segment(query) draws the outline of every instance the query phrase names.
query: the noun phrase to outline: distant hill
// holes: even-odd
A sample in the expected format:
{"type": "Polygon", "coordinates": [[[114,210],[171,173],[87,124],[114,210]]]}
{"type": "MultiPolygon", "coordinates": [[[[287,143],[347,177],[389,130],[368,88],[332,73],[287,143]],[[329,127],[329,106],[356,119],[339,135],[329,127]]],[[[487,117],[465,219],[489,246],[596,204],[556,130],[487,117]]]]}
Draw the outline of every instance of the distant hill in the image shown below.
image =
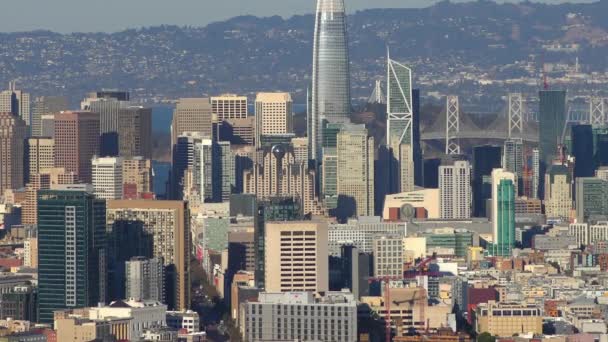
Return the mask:
{"type": "MultiPolygon", "coordinates": [[[[225,92],[250,94],[262,90],[286,90],[295,94],[301,104],[310,78],[314,19],[311,14],[284,19],[277,17],[262,18],[243,16],[201,27],[158,26],[114,33],[84,33],[64,34],[42,31],[0,34],[0,82],[17,79],[21,86],[35,94],[67,94],[75,101],[87,91],[104,87],[130,89],[137,98],[152,100],[225,92]]],[[[528,2],[517,4],[499,4],[485,0],[466,3],[441,2],[431,7],[420,9],[376,9],[356,12],[348,18],[354,96],[364,97],[369,94],[374,78],[384,75],[384,58],[387,46],[391,47],[391,55],[413,66],[417,74],[444,79],[460,71],[473,69],[499,79],[531,71],[517,68],[501,68],[501,66],[542,56],[546,61],[572,61],[573,53],[562,50],[563,46],[576,46],[575,55],[591,69],[603,71],[608,67],[608,0],[587,4],[569,4],[551,5],[528,2]],[[542,45],[553,45],[558,49],[541,51],[542,45]]]]}

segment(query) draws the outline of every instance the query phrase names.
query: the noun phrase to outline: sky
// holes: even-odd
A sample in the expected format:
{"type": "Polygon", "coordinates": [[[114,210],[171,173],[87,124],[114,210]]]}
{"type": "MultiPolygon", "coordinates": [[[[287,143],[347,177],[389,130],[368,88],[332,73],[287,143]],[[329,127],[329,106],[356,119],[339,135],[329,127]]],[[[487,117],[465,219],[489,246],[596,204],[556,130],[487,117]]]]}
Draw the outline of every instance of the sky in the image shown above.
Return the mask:
{"type": "MultiPolygon", "coordinates": [[[[280,15],[285,17],[297,14],[313,13],[316,0],[17,0],[4,5],[0,14],[0,32],[28,31],[38,29],[46,29],[63,33],[72,32],[114,32],[129,28],[167,24],[203,26],[211,22],[223,20],[234,16],[250,14],[260,16],[280,15]]],[[[432,4],[436,0],[345,0],[347,11],[351,12],[367,8],[423,7],[432,4]]],[[[548,3],[564,2],[564,0],[539,0],[548,3]]],[[[587,2],[590,0],[570,0],[570,2],[587,2]]]]}

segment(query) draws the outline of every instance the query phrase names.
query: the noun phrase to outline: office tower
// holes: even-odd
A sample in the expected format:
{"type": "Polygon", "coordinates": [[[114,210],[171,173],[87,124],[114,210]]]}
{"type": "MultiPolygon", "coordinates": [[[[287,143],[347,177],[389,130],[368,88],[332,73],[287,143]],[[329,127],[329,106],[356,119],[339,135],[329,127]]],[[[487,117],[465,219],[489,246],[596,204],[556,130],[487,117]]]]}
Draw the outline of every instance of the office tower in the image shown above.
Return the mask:
{"type": "Polygon", "coordinates": [[[439,168],[441,165],[441,158],[428,158],[423,161],[424,184],[424,188],[430,189],[431,188],[437,189],[439,186],[439,168]]]}
{"type": "Polygon", "coordinates": [[[256,136],[256,146],[262,146],[262,137],[266,136],[281,135],[293,133],[293,102],[289,93],[258,93],[255,100],[256,136]]]}
{"type": "Polygon", "coordinates": [[[574,178],[585,177],[593,177],[595,172],[594,154],[593,131],[591,125],[574,125],[571,129],[572,150],[572,154],[575,158],[574,173],[574,178]]]}
{"type": "Polygon", "coordinates": [[[290,222],[265,222],[265,290],[269,292],[281,292],[304,291],[319,292],[328,290],[328,275],[327,224],[323,222],[307,221],[294,221],[290,222]],[[304,249],[307,257],[298,256],[304,249]]]}
{"type": "Polygon", "coordinates": [[[182,199],[186,189],[184,189],[184,179],[187,169],[192,167],[194,165],[195,147],[196,144],[201,142],[205,139],[209,139],[209,137],[198,132],[185,132],[179,136],[173,146],[172,155],[172,161],[170,194],[170,198],[175,199],[182,199]]]}
{"type": "Polygon", "coordinates": [[[138,106],[132,106],[125,108],[121,108],[118,113],[118,155],[127,158],[140,156],[148,159],[152,159],[152,109],[138,106]]]}
{"type": "Polygon", "coordinates": [[[370,216],[374,215],[374,138],[368,135],[367,131],[363,125],[352,125],[339,132],[337,136],[337,181],[338,209],[342,211],[340,215],[344,217],[366,216],[370,216]]]}
{"type": "Polygon", "coordinates": [[[338,204],[338,158],[337,149],[334,147],[325,147],[323,151],[322,163],[323,167],[321,169],[322,173],[321,178],[321,192],[323,196],[323,201],[326,208],[331,210],[336,208],[338,204]]]}
{"type": "Polygon", "coordinates": [[[235,158],[231,151],[230,142],[216,142],[210,139],[203,139],[194,145],[194,158],[193,167],[194,186],[197,193],[200,197],[201,203],[208,202],[217,202],[228,201],[235,183],[235,158]]]}
{"type": "Polygon", "coordinates": [[[290,197],[299,199],[306,214],[315,212],[316,204],[316,196],[314,188],[315,184],[315,172],[308,167],[308,162],[296,162],[294,152],[292,146],[288,145],[276,145],[270,148],[265,147],[259,151],[260,156],[258,160],[254,163],[253,168],[244,172],[244,193],[256,194],[259,199],[266,199],[274,197],[290,197]]]}
{"type": "Polygon", "coordinates": [[[66,97],[58,96],[42,96],[35,98],[32,109],[32,125],[31,123],[32,136],[37,137],[47,137],[43,134],[42,117],[45,115],[53,114],[68,110],[68,101],[66,97]]]}
{"type": "Polygon", "coordinates": [[[444,219],[465,219],[470,218],[471,212],[471,195],[470,174],[471,168],[468,161],[455,161],[453,165],[443,165],[439,167],[440,210],[440,216],[444,219]]]}
{"type": "Polygon", "coordinates": [[[24,167],[23,159],[25,150],[24,145],[24,140],[27,133],[27,129],[24,121],[19,117],[8,112],[4,112],[0,111],[0,194],[4,194],[4,191],[8,189],[18,189],[24,186],[24,167]]]}
{"type": "Polygon", "coordinates": [[[608,182],[607,180],[594,177],[580,177],[575,179],[575,200],[576,216],[577,222],[588,222],[591,217],[605,216],[608,215],[608,182]]]}
{"type": "Polygon", "coordinates": [[[78,180],[83,183],[92,183],[91,164],[92,157],[99,154],[99,114],[90,112],[63,112],[55,115],[55,166],[64,168],[66,172],[75,172],[78,176],[78,180]]]}
{"type": "Polygon", "coordinates": [[[114,236],[125,234],[131,234],[135,231],[140,234],[139,238],[122,240],[125,241],[110,250],[110,259],[122,263],[134,256],[141,256],[162,258],[165,268],[165,284],[167,305],[170,309],[185,310],[190,307],[190,283],[189,266],[191,254],[190,231],[190,216],[187,202],[180,201],[129,200],[109,200],[107,204],[107,233],[114,236]]]}
{"type": "Polygon", "coordinates": [[[55,146],[53,138],[39,137],[32,137],[27,140],[26,152],[27,162],[26,178],[30,182],[32,176],[39,173],[43,170],[55,167],[54,166],[54,152],[55,146]]]}
{"type": "Polygon", "coordinates": [[[343,280],[342,287],[350,290],[354,297],[357,298],[369,295],[369,288],[368,279],[373,276],[372,272],[373,262],[372,255],[369,253],[363,253],[356,247],[350,244],[345,244],[340,247],[341,271],[341,276],[343,280]]]}
{"type": "Polygon", "coordinates": [[[242,305],[240,312],[241,320],[240,331],[245,341],[333,341],[354,342],[358,340],[357,331],[357,302],[355,297],[347,292],[329,292],[317,299],[313,293],[307,292],[275,293],[261,292],[257,301],[248,301],[242,305]]]}
{"type": "Polygon", "coordinates": [[[239,96],[235,94],[223,94],[219,96],[210,97],[211,106],[213,115],[217,117],[214,119],[218,122],[233,119],[245,119],[248,115],[248,102],[246,96],[239,96]]]}
{"type": "Polygon", "coordinates": [[[501,146],[485,145],[480,146],[475,146],[473,149],[473,190],[474,192],[473,217],[486,217],[486,203],[487,199],[491,198],[492,188],[491,174],[493,169],[501,167],[501,146]]]}
{"type": "Polygon", "coordinates": [[[545,191],[544,195],[545,203],[545,213],[548,218],[570,218],[572,207],[572,179],[570,171],[565,165],[551,165],[545,178],[545,191]]]}
{"type": "Polygon", "coordinates": [[[39,303],[38,316],[41,323],[53,323],[53,310],[93,306],[105,301],[105,267],[106,261],[105,202],[94,197],[90,185],[67,185],[56,190],[39,190],[38,195],[38,241],[39,245],[38,292],[39,303]]]}
{"type": "Polygon", "coordinates": [[[121,110],[130,106],[129,95],[127,92],[113,91],[102,91],[98,92],[89,93],[87,98],[81,101],[81,110],[87,110],[98,114],[100,123],[100,143],[99,154],[104,157],[114,157],[119,155],[119,129],[121,128],[120,115],[121,110]]]}
{"type": "Polygon", "coordinates": [[[234,145],[253,145],[255,140],[255,123],[256,117],[254,116],[240,119],[226,119],[221,122],[219,128],[219,136],[217,140],[222,141],[227,141],[234,145]]]}
{"type": "Polygon", "coordinates": [[[242,225],[237,222],[232,222],[228,236],[228,244],[229,268],[236,270],[242,270],[250,272],[254,272],[256,267],[255,262],[255,256],[256,252],[255,247],[255,227],[253,222],[248,222],[242,225]]]}
{"type": "Polygon", "coordinates": [[[541,166],[549,167],[554,159],[557,155],[557,146],[563,142],[565,130],[566,116],[566,91],[550,90],[541,90],[539,93],[540,100],[539,109],[539,145],[541,166]]]}
{"type": "Polygon", "coordinates": [[[599,167],[595,172],[595,177],[599,178],[600,179],[608,181],[608,167],[599,167]]]}
{"type": "Polygon", "coordinates": [[[29,267],[37,269],[38,267],[38,240],[37,235],[28,237],[24,241],[24,257],[23,266],[29,267]]]}
{"type": "Polygon", "coordinates": [[[424,238],[426,245],[425,251],[429,251],[429,255],[431,250],[452,250],[454,256],[463,258],[466,257],[469,247],[473,246],[473,241],[474,233],[465,229],[443,228],[439,228],[435,229],[430,229],[418,234],[417,238],[411,237],[404,240],[404,245],[406,250],[415,250],[412,242],[416,239],[424,238]]]}
{"type": "Polygon", "coordinates": [[[295,160],[297,162],[303,162],[308,163],[309,147],[308,143],[308,139],[305,137],[301,137],[299,138],[292,138],[291,141],[291,146],[292,144],[295,160]]]}
{"type": "Polygon", "coordinates": [[[212,138],[212,107],[209,98],[180,98],[177,103],[174,111],[172,125],[172,145],[176,145],[178,137],[186,132],[198,132],[202,135],[208,138],[212,138]]]}
{"type": "Polygon", "coordinates": [[[40,120],[41,130],[41,136],[54,138],[54,133],[55,135],[54,129],[55,115],[53,114],[45,114],[43,115],[42,115],[40,120]]]}
{"type": "Polygon", "coordinates": [[[375,216],[373,217],[360,217],[357,219],[350,219],[345,223],[331,223],[328,228],[328,242],[329,254],[333,256],[339,256],[342,244],[347,243],[351,244],[363,253],[370,254],[373,252],[373,241],[382,236],[389,237],[395,237],[404,238],[406,235],[406,224],[401,222],[393,222],[381,221],[380,217],[375,216]]]}
{"type": "Polygon", "coordinates": [[[422,150],[420,142],[421,141],[420,124],[420,89],[412,89],[412,126],[413,148],[414,176],[414,185],[422,187],[424,184],[424,171],[423,166],[424,166],[422,150]]]}
{"type": "Polygon", "coordinates": [[[123,173],[122,175],[123,199],[141,199],[153,196],[154,192],[153,185],[153,178],[152,161],[149,159],[145,159],[140,157],[123,159],[123,163],[122,167],[123,173]]]}
{"type": "Polygon", "coordinates": [[[324,119],[331,123],[348,121],[350,110],[350,81],[348,47],[346,28],[346,16],[343,0],[317,0],[317,4],[313,46],[312,95],[309,124],[311,133],[307,136],[311,139],[310,145],[312,159],[321,160],[321,150],[324,119]]]}
{"type": "Polygon", "coordinates": [[[503,147],[502,166],[503,170],[513,173],[516,177],[515,184],[515,193],[516,197],[521,193],[523,189],[523,170],[524,172],[523,139],[512,138],[506,140],[503,147]]]}
{"type": "Polygon", "coordinates": [[[398,237],[394,238],[382,236],[374,240],[373,243],[374,276],[377,277],[387,276],[398,277],[403,276],[404,266],[404,254],[403,256],[404,249],[403,238],[398,237]]]}
{"type": "Polygon", "coordinates": [[[493,236],[493,255],[498,256],[510,256],[515,243],[515,185],[516,177],[514,173],[501,169],[494,169],[492,172],[492,214],[493,236]]]}
{"type": "Polygon", "coordinates": [[[532,150],[531,162],[532,176],[532,183],[531,196],[528,197],[540,199],[540,183],[541,179],[540,174],[540,149],[536,148],[532,150]]]}
{"type": "Polygon", "coordinates": [[[147,258],[138,256],[132,258],[126,262],[125,271],[125,280],[126,278],[125,288],[126,298],[133,299],[137,301],[145,301],[150,300],[164,303],[164,268],[163,261],[158,258],[147,258]]]}
{"type": "Polygon", "coordinates": [[[81,102],[81,108],[86,110],[86,107],[90,101],[101,100],[101,99],[123,101],[130,101],[130,92],[122,91],[114,89],[101,89],[103,90],[88,93],[86,98],[81,102]]]}
{"type": "Polygon", "coordinates": [[[123,194],[123,159],[119,157],[106,157],[100,158],[94,157],[91,162],[92,164],[92,182],[94,189],[94,195],[98,198],[108,200],[114,200],[121,199],[123,194]]]}
{"type": "Polygon", "coordinates": [[[23,224],[36,225],[37,223],[37,191],[42,190],[57,189],[58,186],[76,183],[77,179],[76,174],[72,173],[66,173],[64,169],[60,168],[47,168],[35,174],[32,174],[29,181],[26,185],[25,192],[26,197],[22,207],[22,214],[21,216],[23,224]]]}
{"type": "Polygon", "coordinates": [[[21,118],[26,125],[30,127],[30,94],[25,92],[21,90],[16,89],[16,82],[9,82],[9,89],[0,92],[0,113],[10,113],[21,118]]]}

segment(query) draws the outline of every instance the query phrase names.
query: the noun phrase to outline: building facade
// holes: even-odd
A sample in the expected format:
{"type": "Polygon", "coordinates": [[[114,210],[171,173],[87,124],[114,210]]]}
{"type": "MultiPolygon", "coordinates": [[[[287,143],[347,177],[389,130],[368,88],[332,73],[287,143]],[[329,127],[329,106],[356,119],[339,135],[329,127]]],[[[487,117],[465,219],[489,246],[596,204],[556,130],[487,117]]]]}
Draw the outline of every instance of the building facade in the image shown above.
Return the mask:
{"type": "Polygon", "coordinates": [[[439,167],[440,211],[441,218],[446,219],[466,219],[471,217],[471,205],[472,201],[471,190],[471,168],[468,161],[457,161],[452,165],[447,166],[443,165],[439,167]]]}
{"type": "Polygon", "coordinates": [[[99,147],[100,125],[99,114],[91,112],[63,112],[55,115],[55,166],[64,168],[66,172],[74,172],[77,176],[79,181],[83,183],[92,183],[92,172],[91,161],[94,155],[99,155],[99,147]]]}
{"type": "Polygon", "coordinates": [[[18,189],[24,186],[24,167],[23,158],[25,150],[24,145],[24,140],[27,133],[27,129],[24,121],[18,116],[6,111],[0,111],[0,194],[3,194],[6,189],[18,189]]]}
{"type": "Polygon", "coordinates": [[[94,193],[97,198],[108,200],[113,200],[122,199],[123,191],[123,159],[119,157],[105,157],[101,158],[93,158],[91,162],[92,164],[92,182],[94,189],[94,193]]]}

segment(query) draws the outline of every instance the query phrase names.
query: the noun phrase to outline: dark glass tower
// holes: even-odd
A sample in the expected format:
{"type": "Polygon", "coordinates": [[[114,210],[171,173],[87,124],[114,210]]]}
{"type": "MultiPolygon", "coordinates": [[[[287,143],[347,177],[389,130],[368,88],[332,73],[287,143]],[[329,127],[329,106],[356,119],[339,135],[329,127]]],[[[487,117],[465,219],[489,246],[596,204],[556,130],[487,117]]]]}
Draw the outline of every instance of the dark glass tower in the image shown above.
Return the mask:
{"type": "Polygon", "coordinates": [[[575,178],[584,177],[593,177],[595,173],[595,166],[593,153],[594,149],[593,138],[593,131],[591,125],[576,125],[572,127],[571,135],[572,143],[572,153],[575,158],[574,174],[575,178]]]}
{"type": "Polygon", "coordinates": [[[350,113],[350,84],[348,46],[346,30],[346,18],[344,0],[317,0],[316,19],[315,23],[313,49],[312,92],[311,121],[307,124],[312,125],[310,139],[311,156],[318,162],[321,158],[321,151],[323,119],[331,123],[347,121],[350,113]]]}
{"type": "Polygon", "coordinates": [[[539,138],[540,158],[541,164],[547,166],[551,165],[552,161],[557,155],[557,146],[562,142],[566,120],[566,91],[550,90],[543,90],[539,92],[540,103],[539,108],[539,138]]]}
{"type": "Polygon", "coordinates": [[[486,200],[491,197],[491,174],[493,169],[501,167],[501,146],[485,145],[483,146],[476,146],[473,150],[473,193],[473,213],[475,217],[486,217],[486,200]]]}
{"type": "Polygon", "coordinates": [[[105,201],[97,199],[83,186],[66,186],[65,190],[39,190],[38,195],[38,220],[39,262],[38,276],[39,280],[39,295],[38,316],[41,323],[50,323],[54,322],[53,311],[64,309],[93,306],[100,302],[105,302],[106,284],[106,245],[105,232],[106,212],[105,201]]]}
{"type": "Polygon", "coordinates": [[[412,89],[412,107],[413,112],[412,119],[413,150],[414,172],[414,184],[417,186],[424,186],[423,167],[423,158],[421,146],[420,141],[421,137],[420,130],[420,89],[412,89]]]}

